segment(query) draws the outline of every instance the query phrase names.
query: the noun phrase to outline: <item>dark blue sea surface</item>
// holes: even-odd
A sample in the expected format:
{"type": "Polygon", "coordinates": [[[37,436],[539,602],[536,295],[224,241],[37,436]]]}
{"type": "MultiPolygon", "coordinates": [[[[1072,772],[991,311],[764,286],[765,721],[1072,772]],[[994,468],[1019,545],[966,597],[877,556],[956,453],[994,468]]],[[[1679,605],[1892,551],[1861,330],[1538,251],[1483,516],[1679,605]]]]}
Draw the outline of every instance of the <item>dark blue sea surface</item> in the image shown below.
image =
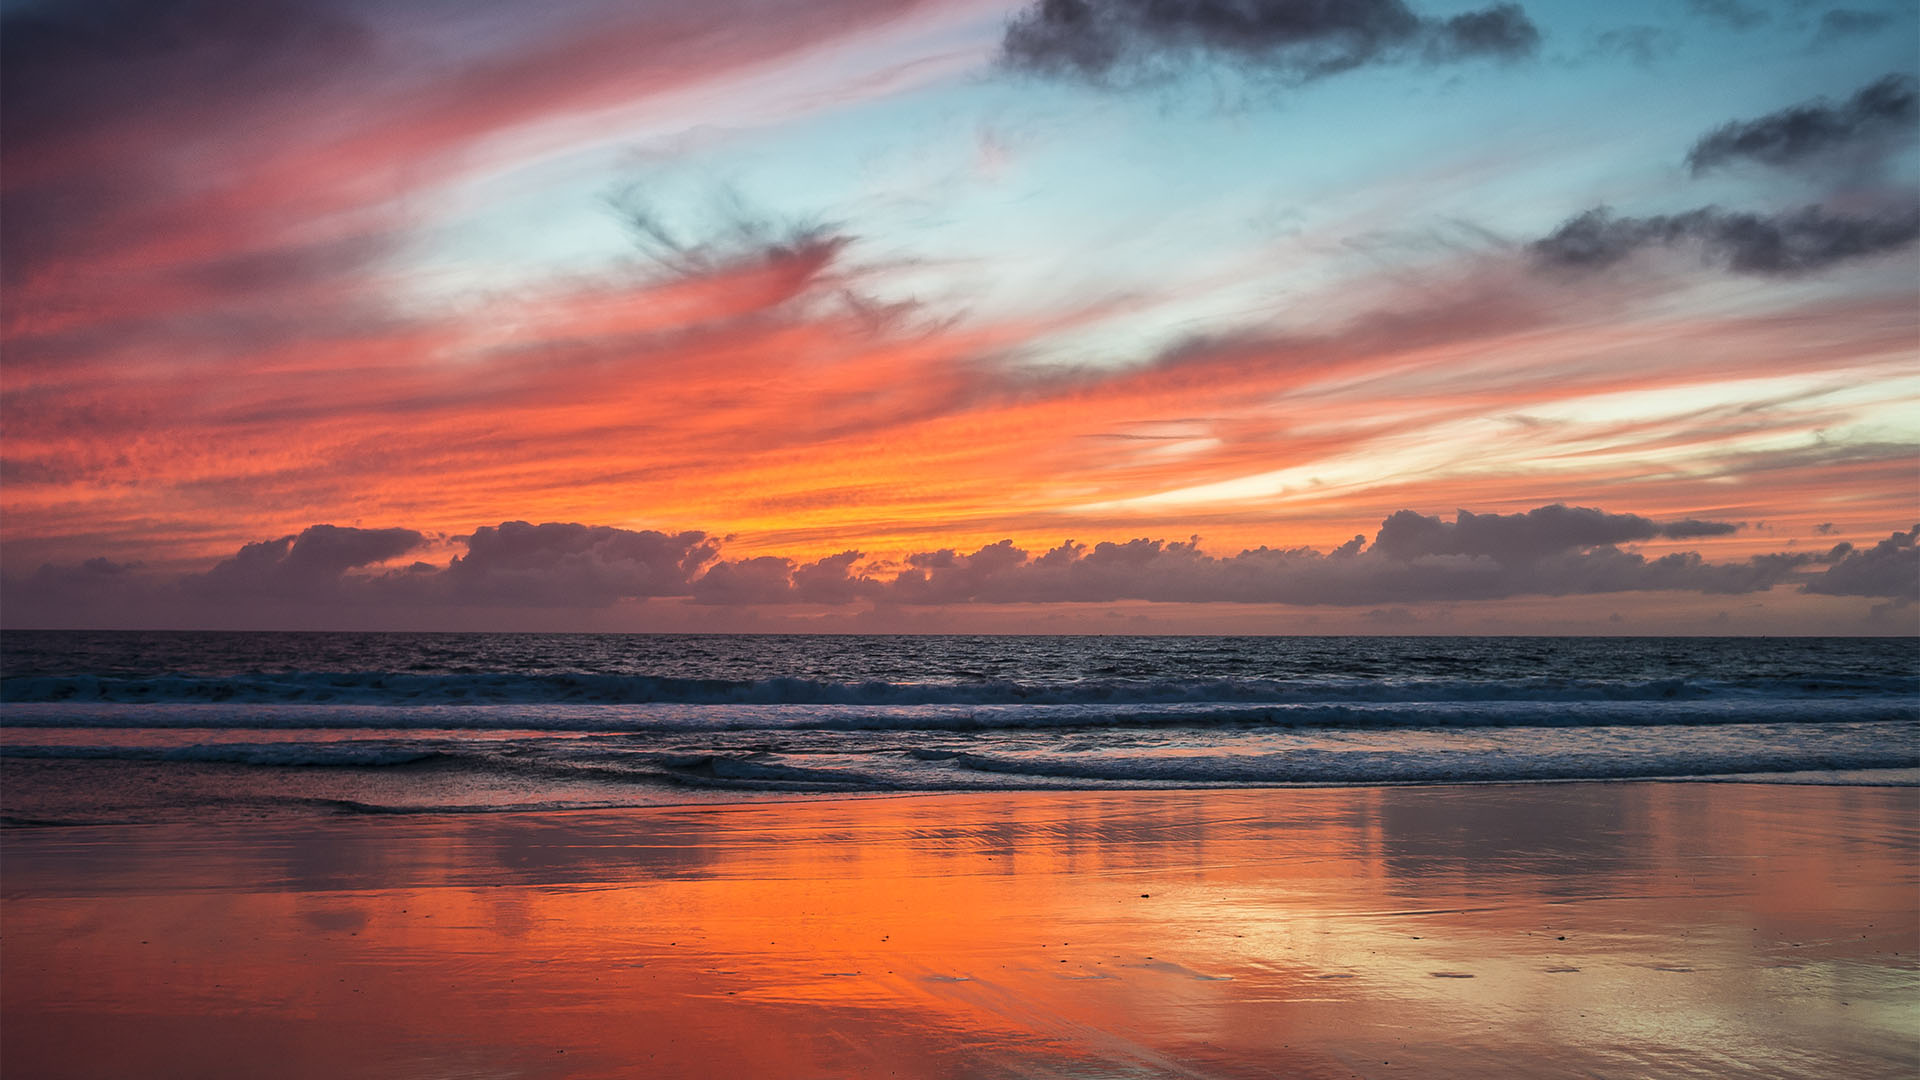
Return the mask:
{"type": "Polygon", "coordinates": [[[535,634],[10,632],[0,640],[0,811],[13,824],[164,820],[279,814],[470,811],[984,789],[1182,787],[1654,778],[1920,784],[1920,645],[1912,639],[559,635],[535,634]]]}

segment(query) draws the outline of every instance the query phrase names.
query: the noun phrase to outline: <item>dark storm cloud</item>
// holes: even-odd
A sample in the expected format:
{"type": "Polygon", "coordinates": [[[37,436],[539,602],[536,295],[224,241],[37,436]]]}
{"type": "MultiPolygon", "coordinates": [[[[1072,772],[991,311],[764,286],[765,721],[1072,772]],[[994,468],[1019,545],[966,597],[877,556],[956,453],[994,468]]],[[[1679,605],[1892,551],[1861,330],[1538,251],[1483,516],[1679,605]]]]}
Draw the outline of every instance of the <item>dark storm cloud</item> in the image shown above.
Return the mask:
{"type": "Polygon", "coordinates": [[[1920,115],[1920,86],[1912,76],[1891,73],[1856,92],[1850,99],[1838,105],[1823,99],[1789,107],[1755,119],[1729,122],[1700,139],[1691,149],[1686,160],[1695,175],[1744,159],[1772,166],[1786,166],[1812,160],[1852,146],[1909,141],[1916,135],[1915,124],[1920,115]]]}
{"type": "Polygon", "coordinates": [[[1367,65],[1409,61],[1452,62],[1479,58],[1516,59],[1533,54],[1541,38],[1538,29],[1517,4],[1501,4],[1443,19],[1417,14],[1399,0],[1245,0],[1039,0],[1008,22],[1001,48],[1001,61],[1014,70],[1104,84],[1151,81],[1203,62],[1222,62],[1291,80],[1311,80],[1367,65]]]}
{"type": "Polygon", "coordinates": [[[1837,545],[1827,558],[1832,563],[1826,571],[1803,586],[1805,592],[1841,596],[1881,597],[1907,603],[1920,601],[1920,541],[1920,525],[1915,525],[1911,530],[1892,534],[1869,549],[1861,550],[1848,543],[1837,545]]]}
{"type": "Polygon", "coordinates": [[[1875,256],[1905,248],[1920,237],[1920,207],[1858,215],[1836,214],[1815,206],[1773,215],[1726,211],[1708,207],[1679,214],[1642,217],[1618,217],[1605,208],[1595,208],[1568,220],[1548,236],[1528,246],[1534,258],[1545,265],[1576,271],[1600,270],[1620,262],[1646,248],[1697,247],[1710,261],[1740,273],[1789,276],[1813,272],[1841,262],[1875,256]]]}

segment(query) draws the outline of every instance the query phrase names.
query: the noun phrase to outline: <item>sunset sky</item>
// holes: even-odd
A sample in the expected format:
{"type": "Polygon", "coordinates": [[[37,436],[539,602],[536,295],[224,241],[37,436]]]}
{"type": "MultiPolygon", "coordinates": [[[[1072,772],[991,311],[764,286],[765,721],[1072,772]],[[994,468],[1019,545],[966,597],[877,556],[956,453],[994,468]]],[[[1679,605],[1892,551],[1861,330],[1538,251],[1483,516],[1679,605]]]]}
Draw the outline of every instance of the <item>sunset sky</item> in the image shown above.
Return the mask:
{"type": "Polygon", "coordinates": [[[1919,6],[1858,0],[1571,2],[1203,0],[569,2],[268,0],[7,1],[1,39],[0,615],[9,627],[1290,632],[1914,633],[1920,584],[1919,6]]]}

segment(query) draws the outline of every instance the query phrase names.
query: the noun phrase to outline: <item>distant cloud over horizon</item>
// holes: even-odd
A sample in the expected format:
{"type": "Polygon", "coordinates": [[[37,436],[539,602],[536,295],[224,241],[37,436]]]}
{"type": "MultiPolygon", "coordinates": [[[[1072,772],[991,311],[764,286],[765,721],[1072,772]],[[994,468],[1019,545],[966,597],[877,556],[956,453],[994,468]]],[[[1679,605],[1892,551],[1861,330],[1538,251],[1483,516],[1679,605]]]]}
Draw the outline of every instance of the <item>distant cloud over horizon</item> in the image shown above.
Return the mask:
{"type": "Polygon", "coordinates": [[[1719,563],[1687,550],[1649,557],[1620,545],[1730,535],[1736,523],[1687,519],[1669,521],[1556,504],[1513,515],[1458,512],[1452,521],[1406,509],[1386,517],[1370,542],[1361,534],[1330,550],[1254,548],[1227,557],[1206,554],[1196,541],[1067,542],[1037,554],[1003,540],[967,553],[946,549],[916,553],[897,563],[869,563],[858,550],[805,562],[774,556],[724,560],[722,541],[698,531],[669,533],[577,524],[508,522],[475,530],[446,564],[391,565],[426,542],[415,530],[313,526],[297,534],[247,545],[206,572],[159,579],[101,559],[7,580],[10,625],[31,625],[19,615],[92,605],[135,622],[185,602],[205,620],[256,602],[296,602],[294,610],[591,609],[654,598],[681,598],[703,606],[867,605],[925,608],[959,605],[1145,602],[1343,607],[1660,591],[1739,596],[1798,582],[1804,592],[1910,602],[1920,568],[1914,543],[1920,526],[1863,551],[1843,542],[1828,553],[1772,553],[1719,563]]]}
{"type": "Polygon", "coordinates": [[[427,542],[423,533],[403,528],[367,529],[323,524],[312,526],[297,534],[245,545],[235,555],[218,563],[204,575],[191,575],[181,580],[187,593],[217,600],[246,600],[264,597],[301,599],[326,598],[328,589],[349,571],[395,559],[427,542]]]}
{"type": "Polygon", "coordinates": [[[1890,599],[1903,606],[1920,602],[1920,524],[1906,531],[1893,533],[1864,551],[1845,541],[1835,547],[1824,560],[1831,564],[1826,571],[1804,584],[1805,591],[1827,595],[1877,597],[1890,599]]]}

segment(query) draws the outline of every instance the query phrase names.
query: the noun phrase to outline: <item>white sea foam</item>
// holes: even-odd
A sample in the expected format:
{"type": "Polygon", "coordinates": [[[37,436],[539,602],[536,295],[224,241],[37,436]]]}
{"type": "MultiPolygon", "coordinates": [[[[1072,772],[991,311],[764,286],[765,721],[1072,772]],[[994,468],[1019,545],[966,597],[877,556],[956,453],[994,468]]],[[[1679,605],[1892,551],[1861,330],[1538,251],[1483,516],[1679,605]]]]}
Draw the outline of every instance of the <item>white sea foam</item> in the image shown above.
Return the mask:
{"type": "Polygon", "coordinates": [[[748,790],[943,790],[1002,787],[1460,782],[1802,774],[1832,777],[1864,770],[1920,770],[1920,721],[1657,726],[1631,729],[1595,726],[1452,728],[1306,728],[1201,726],[1096,730],[1072,741],[1047,728],[948,729],[626,730],[561,739],[530,729],[478,740],[456,730],[217,729],[224,738],[212,741],[206,728],[29,728],[9,730],[0,757],[348,769],[424,767],[514,778],[533,787],[556,780],[617,784],[714,786],[748,790]]]}

